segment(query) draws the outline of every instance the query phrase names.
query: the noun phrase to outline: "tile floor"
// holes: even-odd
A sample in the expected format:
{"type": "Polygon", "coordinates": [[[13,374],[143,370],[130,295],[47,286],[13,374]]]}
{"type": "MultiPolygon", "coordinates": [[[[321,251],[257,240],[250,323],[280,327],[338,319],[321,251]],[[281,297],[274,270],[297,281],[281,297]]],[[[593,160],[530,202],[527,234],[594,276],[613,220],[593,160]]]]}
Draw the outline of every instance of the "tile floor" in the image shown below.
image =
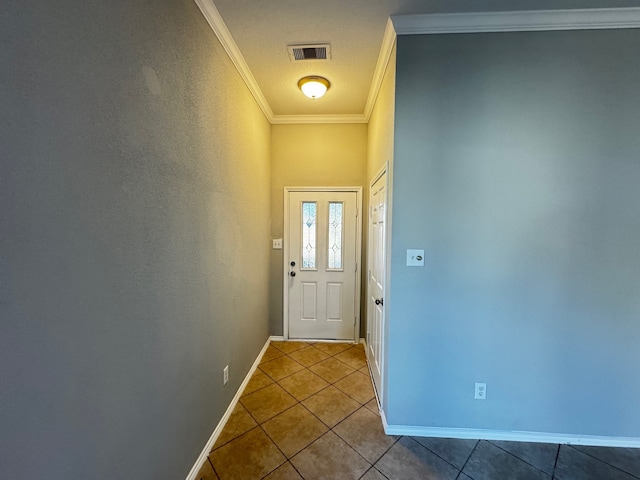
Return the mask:
{"type": "Polygon", "coordinates": [[[427,479],[458,480],[547,479],[570,480],[628,480],[640,478],[640,449],[586,447],[549,444],[386,436],[383,431],[362,345],[326,343],[273,342],[267,350],[198,476],[202,480],[253,479],[286,480],[300,479],[311,480],[329,479],[396,480],[427,479]]]}

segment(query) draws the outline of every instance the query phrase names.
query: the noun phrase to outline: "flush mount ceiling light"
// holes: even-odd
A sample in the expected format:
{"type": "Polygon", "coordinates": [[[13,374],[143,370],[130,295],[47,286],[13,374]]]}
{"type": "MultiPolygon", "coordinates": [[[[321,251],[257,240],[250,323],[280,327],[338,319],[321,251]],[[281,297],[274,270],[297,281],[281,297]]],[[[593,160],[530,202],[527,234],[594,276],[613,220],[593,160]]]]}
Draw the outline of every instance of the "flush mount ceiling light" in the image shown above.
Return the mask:
{"type": "Polygon", "coordinates": [[[315,99],[322,97],[330,87],[330,82],[325,78],[318,76],[306,76],[299,80],[298,86],[305,95],[310,98],[315,99]]]}

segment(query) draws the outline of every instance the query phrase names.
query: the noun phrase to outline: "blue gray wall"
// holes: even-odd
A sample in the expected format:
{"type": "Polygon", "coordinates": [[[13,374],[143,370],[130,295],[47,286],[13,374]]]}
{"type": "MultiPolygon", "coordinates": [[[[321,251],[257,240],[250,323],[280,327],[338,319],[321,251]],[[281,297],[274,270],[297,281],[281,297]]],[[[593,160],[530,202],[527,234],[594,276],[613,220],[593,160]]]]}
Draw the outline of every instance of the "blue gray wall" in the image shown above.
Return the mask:
{"type": "Polygon", "coordinates": [[[3,1],[0,30],[0,479],[181,479],[187,475],[268,337],[269,181],[270,127],[193,0],[160,0],[152,2],[67,0],[50,2],[3,1]],[[222,387],[222,368],[230,364],[231,382],[222,387]]]}
{"type": "Polygon", "coordinates": [[[398,37],[391,282],[388,325],[389,348],[386,411],[389,424],[640,437],[640,377],[640,186],[640,30],[622,30],[419,36],[398,37]],[[407,248],[425,248],[425,268],[405,267],[407,248]],[[487,401],[474,401],[474,382],[488,383],[487,401]]]}

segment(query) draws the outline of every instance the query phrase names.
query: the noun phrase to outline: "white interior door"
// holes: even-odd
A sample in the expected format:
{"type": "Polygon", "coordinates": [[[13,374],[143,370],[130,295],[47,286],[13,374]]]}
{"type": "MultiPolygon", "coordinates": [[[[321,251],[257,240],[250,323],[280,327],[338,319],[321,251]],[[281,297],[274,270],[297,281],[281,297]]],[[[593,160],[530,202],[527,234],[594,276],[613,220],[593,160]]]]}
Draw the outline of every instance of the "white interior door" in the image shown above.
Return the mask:
{"type": "Polygon", "coordinates": [[[298,339],[314,339],[355,340],[356,315],[357,235],[357,192],[333,191],[291,191],[289,195],[288,228],[288,263],[285,270],[288,293],[288,337],[298,339]]]}
{"type": "Polygon", "coordinates": [[[373,183],[370,190],[369,239],[368,262],[369,266],[367,288],[367,354],[374,383],[379,399],[381,399],[381,389],[384,329],[385,258],[386,218],[386,171],[373,183]]]}

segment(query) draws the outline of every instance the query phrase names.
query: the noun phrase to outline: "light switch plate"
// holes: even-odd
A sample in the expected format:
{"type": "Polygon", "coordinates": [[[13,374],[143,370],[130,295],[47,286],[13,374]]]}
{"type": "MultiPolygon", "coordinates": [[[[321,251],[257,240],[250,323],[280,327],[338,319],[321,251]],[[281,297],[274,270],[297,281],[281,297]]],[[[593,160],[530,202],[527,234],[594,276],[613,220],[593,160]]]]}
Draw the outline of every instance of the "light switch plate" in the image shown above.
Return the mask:
{"type": "Polygon", "coordinates": [[[283,247],[283,239],[272,239],[272,248],[275,249],[282,249],[283,247]]]}
{"type": "Polygon", "coordinates": [[[412,249],[407,249],[407,255],[406,266],[424,266],[424,250],[412,249]]]}

